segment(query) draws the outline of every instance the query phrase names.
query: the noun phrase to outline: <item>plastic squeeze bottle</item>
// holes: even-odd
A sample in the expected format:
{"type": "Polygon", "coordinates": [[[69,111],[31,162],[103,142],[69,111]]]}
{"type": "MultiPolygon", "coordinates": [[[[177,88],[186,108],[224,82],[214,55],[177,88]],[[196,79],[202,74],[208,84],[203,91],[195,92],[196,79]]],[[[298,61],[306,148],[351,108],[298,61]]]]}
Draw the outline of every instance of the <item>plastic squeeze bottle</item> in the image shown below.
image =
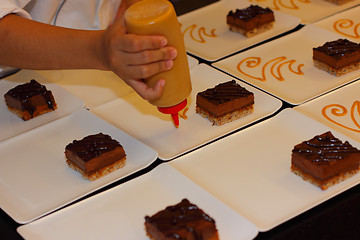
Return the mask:
{"type": "Polygon", "coordinates": [[[148,85],[152,87],[156,82],[158,80],[162,78],[166,80],[162,96],[155,100],[149,102],[154,105],[157,106],[159,111],[166,114],[171,114],[175,127],[179,127],[179,121],[178,112],[185,108],[187,104],[187,98],[190,94],[192,89],[191,84],[190,74],[186,52],[182,33],[173,5],[167,0],[143,0],[138,2],[137,2],[127,9],[125,13],[125,21],[127,32],[139,35],[161,35],[166,37],[168,41],[168,45],[176,48],[178,53],[172,69],[153,76],[145,80],[148,85]]]}

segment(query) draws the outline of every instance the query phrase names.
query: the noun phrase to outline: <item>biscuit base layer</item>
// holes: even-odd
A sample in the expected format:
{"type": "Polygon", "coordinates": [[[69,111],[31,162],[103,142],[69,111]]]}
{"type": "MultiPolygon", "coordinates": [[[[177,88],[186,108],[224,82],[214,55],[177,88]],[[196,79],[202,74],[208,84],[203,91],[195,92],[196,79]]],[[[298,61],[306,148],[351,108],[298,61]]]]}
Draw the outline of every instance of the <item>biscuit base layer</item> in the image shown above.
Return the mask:
{"type": "Polygon", "coordinates": [[[87,173],[84,171],[77,165],[71,161],[67,159],[66,158],[66,163],[74,170],[80,173],[84,179],[92,181],[94,181],[116,170],[125,166],[126,162],[126,157],[123,157],[123,158],[117,161],[110,165],[104,167],[96,171],[91,173],[87,173]]]}
{"type": "Polygon", "coordinates": [[[360,62],[349,65],[339,69],[336,69],[320,61],[313,59],[313,60],[315,67],[316,67],[329,73],[336,76],[340,76],[353,71],[360,69],[360,62]]]}
{"type": "Polygon", "coordinates": [[[215,125],[219,126],[233,121],[240,118],[250,114],[253,112],[253,105],[237,110],[234,111],[221,116],[217,117],[213,115],[204,109],[198,106],[196,106],[196,113],[200,114],[202,117],[207,118],[215,125]]]}
{"type": "Polygon", "coordinates": [[[46,113],[51,112],[57,109],[57,105],[53,105],[54,109],[48,108],[48,106],[38,106],[31,116],[31,113],[27,111],[23,111],[19,109],[10,107],[8,106],[9,111],[10,111],[15,114],[19,117],[23,119],[25,121],[29,120],[38,116],[46,113]]]}
{"type": "Polygon", "coordinates": [[[360,168],[355,169],[347,172],[341,173],[331,178],[324,181],[319,180],[308,174],[304,172],[292,164],[291,167],[291,171],[295,174],[303,178],[303,180],[307,181],[311,183],[316,186],[320,187],[322,190],[326,190],[326,189],[351,177],[356,174],[360,171],[360,168]]]}
{"type": "MultiPolygon", "coordinates": [[[[218,233],[216,233],[213,237],[205,239],[208,240],[219,240],[220,239],[218,233]]],[[[146,233],[147,237],[149,237],[150,240],[157,240],[159,239],[154,237],[148,233],[146,233]]]]}
{"type": "Polygon", "coordinates": [[[228,24],[230,31],[239,33],[247,37],[251,37],[263,32],[270,30],[272,27],[273,29],[274,20],[273,22],[267,23],[260,26],[249,31],[247,31],[244,29],[240,27],[233,25],[228,24]]]}

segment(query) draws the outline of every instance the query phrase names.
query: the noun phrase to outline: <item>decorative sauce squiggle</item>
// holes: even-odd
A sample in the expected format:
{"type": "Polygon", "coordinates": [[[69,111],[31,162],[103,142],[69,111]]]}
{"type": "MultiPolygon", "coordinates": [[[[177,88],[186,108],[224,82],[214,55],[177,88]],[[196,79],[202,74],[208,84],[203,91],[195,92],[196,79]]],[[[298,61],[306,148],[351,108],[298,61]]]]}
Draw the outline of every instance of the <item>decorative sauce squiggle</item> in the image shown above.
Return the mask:
{"type": "Polygon", "coordinates": [[[183,31],[183,35],[185,35],[185,33],[189,31],[190,37],[195,41],[201,43],[206,43],[206,41],[203,36],[212,37],[217,37],[217,35],[215,33],[215,29],[213,29],[209,32],[211,33],[207,33],[204,27],[200,27],[197,32],[198,34],[198,38],[194,37],[194,31],[198,26],[195,24],[192,25],[188,27],[183,31]]]}
{"type": "Polygon", "coordinates": [[[296,60],[292,60],[284,61],[288,58],[284,56],[282,56],[273,59],[265,63],[262,68],[261,77],[257,77],[246,73],[242,70],[242,66],[245,62],[247,68],[255,68],[259,66],[261,62],[261,58],[259,57],[250,57],[246,58],[239,62],[237,66],[238,71],[243,74],[254,79],[262,81],[266,81],[266,76],[265,71],[268,65],[272,64],[270,71],[273,77],[280,81],[284,81],[285,80],[281,72],[281,68],[286,64],[288,64],[288,69],[295,74],[299,75],[303,75],[304,74],[301,69],[304,65],[305,64],[299,64],[296,71],[292,69],[292,65],[296,62],[296,60]],[[276,74],[274,71],[276,65],[281,62],[283,62],[276,67],[276,74]]]}
{"type": "Polygon", "coordinates": [[[348,111],[345,107],[339,104],[332,104],[325,106],[322,110],[322,115],[328,120],[335,124],[352,131],[360,133],[360,125],[355,118],[355,115],[360,116],[360,101],[355,101],[352,106],[350,111],[351,111],[350,115],[353,122],[358,129],[352,128],[344,125],[334,120],[328,116],[327,111],[329,109],[331,109],[330,113],[337,117],[343,117],[347,115],[348,111]],[[357,111],[354,110],[357,108],[357,111]]]}
{"type": "Polygon", "coordinates": [[[186,107],[181,114],[180,112],[179,115],[181,118],[186,120],[188,118],[186,114],[189,109],[190,108],[186,107]]]}
{"type": "MultiPolygon", "coordinates": [[[[301,9],[295,4],[294,0],[288,0],[288,3],[284,3],[283,0],[272,0],[273,2],[273,7],[270,7],[274,10],[279,10],[282,8],[280,7],[285,8],[295,10],[301,9]]],[[[306,3],[311,3],[311,1],[309,0],[299,0],[299,2],[306,3]]],[[[268,0],[266,0],[255,0],[258,2],[264,2],[268,0]]],[[[248,0],[251,2],[254,0],[248,0]]]]}
{"type": "Polygon", "coordinates": [[[335,31],[346,36],[354,38],[360,38],[359,30],[360,28],[360,23],[354,24],[354,22],[352,20],[348,19],[339,19],[341,20],[337,20],[333,25],[335,31]],[[350,34],[346,33],[345,32],[341,30],[341,28],[344,29],[352,28],[353,27],[354,34],[350,34]]]}

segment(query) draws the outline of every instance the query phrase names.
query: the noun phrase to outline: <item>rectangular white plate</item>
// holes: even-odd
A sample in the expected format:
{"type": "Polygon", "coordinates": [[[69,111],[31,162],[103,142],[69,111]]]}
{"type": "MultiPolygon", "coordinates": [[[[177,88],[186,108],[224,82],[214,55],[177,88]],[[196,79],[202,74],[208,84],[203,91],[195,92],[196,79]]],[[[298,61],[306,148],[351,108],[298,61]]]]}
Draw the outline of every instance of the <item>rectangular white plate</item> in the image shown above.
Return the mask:
{"type": "Polygon", "coordinates": [[[144,225],[144,219],[146,215],[150,216],[170,205],[173,205],[179,202],[184,198],[197,205],[216,221],[216,225],[218,229],[220,238],[230,240],[232,239],[241,240],[253,239],[257,234],[257,230],[255,226],[198,186],[170,166],[165,163],[157,167],[153,170],[135,179],[73,205],[29,224],[19,227],[18,232],[26,239],[33,240],[48,239],[123,239],[140,240],[149,239],[146,235],[144,225]]]}
{"type": "Polygon", "coordinates": [[[324,45],[327,42],[336,40],[343,37],[337,34],[313,25],[308,25],[298,31],[240,54],[235,55],[219,62],[215,63],[214,66],[227,72],[284,100],[285,101],[295,105],[303,103],[320,95],[359,78],[360,74],[360,70],[354,71],[339,77],[337,77],[315,67],[313,62],[312,55],[313,48],[324,45]],[[303,74],[297,74],[300,65],[303,74]],[[278,80],[279,74],[283,76],[283,80],[278,80]]]}
{"type": "Polygon", "coordinates": [[[347,9],[360,4],[360,0],[354,0],[343,5],[339,5],[322,0],[252,0],[251,3],[255,4],[270,8],[274,10],[278,10],[280,11],[300,18],[302,23],[305,24],[311,23],[347,9]]]}
{"type": "Polygon", "coordinates": [[[179,128],[175,128],[171,120],[170,115],[166,115],[159,112],[156,107],[143,100],[142,98],[135,94],[129,95],[98,107],[92,110],[97,115],[138,139],[158,152],[160,158],[164,160],[170,159],[191,150],[228,133],[274,113],[281,107],[281,101],[251,86],[241,82],[239,84],[255,94],[255,98],[254,113],[227,124],[220,126],[213,126],[211,122],[207,119],[202,117],[195,112],[196,102],[196,94],[223,82],[232,80],[233,78],[215,69],[204,64],[201,64],[191,70],[192,85],[193,89],[188,101],[187,121],[180,118],[180,124],[179,128]]]}
{"type": "Polygon", "coordinates": [[[30,72],[21,71],[20,72],[10,77],[0,80],[0,96],[2,96],[0,103],[0,142],[50,122],[72,113],[84,106],[84,102],[58,85],[50,82],[45,78],[35,72],[29,73],[30,72]],[[16,86],[30,81],[31,79],[35,79],[40,83],[45,85],[47,89],[52,91],[54,97],[58,107],[55,111],[47,113],[26,121],[23,120],[13,113],[9,111],[5,102],[4,94],[16,86]]]}
{"type": "Polygon", "coordinates": [[[345,37],[354,42],[360,42],[360,6],[358,6],[353,8],[334,15],[323,20],[316,22],[315,25],[322,27],[330,31],[332,31],[342,35],[345,39],[345,37]]]}
{"type": "MultiPolygon", "coordinates": [[[[305,181],[300,177],[291,172],[291,151],[295,145],[330,130],[329,128],[308,117],[291,109],[285,109],[274,117],[264,121],[204,147],[199,151],[195,151],[170,162],[170,164],[190,179],[256,225],[260,231],[266,231],[296,216],[359,183],[360,178],[359,174],[324,191],[317,187],[305,181]]],[[[348,140],[351,144],[359,149],[360,144],[339,133],[332,131],[334,135],[343,141],[348,140]]]]}
{"type": "Polygon", "coordinates": [[[304,104],[296,107],[294,109],[299,111],[332,128],[339,132],[348,136],[360,142],[360,98],[359,94],[360,90],[360,82],[357,81],[341,88],[331,93],[318,98],[314,100],[304,104]]]}
{"type": "Polygon", "coordinates": [[[26,223],[65,205],[83,196],[150,165],[157,157],[156,152],[113,126],[100,119],[82,107],[75,113],[23,134],[0,143],[0,207],[18,223],[26,223]],[[91,134],[95,134],[101,132],[108,134],[122,144],[127,155],[126,165],[122,168],[93,182],[83,179],[79,173],[73,170],[66,164],[64,152],[67,144],[91,134]]]}
{"type": "Polygon", "coordinates": [[[285,32],[294,28],[300,23],[300,19],[281,12],[274,11],[275,21],[273,28],[267,31],[249,38],[242,35],[242,34],[231,32],[226,22],[226,17],[230,10],[233,10],[247,8],[251,3],[247,1],[237,0],[223,0],[178,17],[181,24],[186,48],[188,52],[209,61],[214,61],[233,53],[239,51],[256,44],[285,32]],[[216,35],[215,37],[211,35],[216,35]]]}

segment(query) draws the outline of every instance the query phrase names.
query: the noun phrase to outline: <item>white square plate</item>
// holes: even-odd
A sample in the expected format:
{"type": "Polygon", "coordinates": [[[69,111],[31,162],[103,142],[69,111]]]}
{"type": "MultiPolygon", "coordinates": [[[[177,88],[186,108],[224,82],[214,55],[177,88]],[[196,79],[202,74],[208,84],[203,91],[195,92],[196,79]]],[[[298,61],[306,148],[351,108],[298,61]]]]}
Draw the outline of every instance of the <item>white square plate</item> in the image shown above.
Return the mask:
{"type": "Polygon", "coordinates": [[[84,102],[58,85],[50,82],[45,78],[35,72],[21,71],[20,72],[10,77],[0,80],[0,96],[2,96],[0,103],[0,142],[50,122],[72,113],[84,106],[84,102]],[[58,108],[54,111],[47,113],[26,121],[23,120],[13,113],[9,111],[5,102],[4,94],[16,86],[30,81],[31,79],[35,79],[40,83],[45,85],[49,91],[51,90],[56,102],[58,108]]]}
{"type": "Polygon", "coordinates": [[[324,19],[313,24],[319,26],[328,30],[342,35],[342,36],[347,38],[351,41],[356,42],[360,42],[360,6],[358,6],[353,8],[324,19]]]}
{"type": "Polygon", "coordinates": [[[247,7],[251,4],[247,1],[237,0],[223,0],[178,17],[181,24],[186,48],[188,52],[209,61],[214,61],[231,54],[256,44],[285,32],[294,28],[300,23],[300,19],[277,11],[274,12],[275,22],[272,29],[249,38],[242,35],[242,34],[231,32],[226,22],[226,16],[230,10],[242,9],[247,7]],[[216,35],[215,37],[211,35],[216,35]]]}
{"type": "Polygon", "coordinates": [[[156,152],[113,126],[100,119],[82,107],[75,113],[23,134],[0,143],[0,207],[17,222],[26,223],[46,214],[96,190],[148,166],[157,158],[156,152]],[[67,144],[91,134],[95,134],[100,132],[107,134],[119,141],[124,148],[127,155],[127,160],[125,166],[93,182],[83,179],[79,173],[72,169],[66,164],[64,152],[67,144]]]}
{"type": "MultiPolygon", "coordinates": [[[[260,231],[267,231],[315,206],[356,185],[360,182],[360,173],[324,191],[291,172],[291,156],[292,150],[295,145],[331,129],[300,113],[291,109],[285,109],[274,117],[264,121],[204,147],[199,151],[195,151],[170,162],[170,164],[194,182],[257,226],[260,231]]],[[[351,144],[359,149],[360,144],[339,133],[332,131],[334,135],[343,141],[348,140],[351,144]]]]}
{"type": "Polygon", "coordinates": [[[356,79],[360,77],[360,70],[353,71],[342,76],[337,77],[315,67],[312,58],[314,47],[322,46],[327,42],[342,38],[342,36],[337,34],[313,25],[308,25],[296,32],[242,53],[233,56],[212,65],[251,84],[292,104],[296,105],[300,104],[332,90],[356,79]],[[303,74],[298,74],[299,66],[303,74]],[[282,80],[279,76],[283,76],[282,80]]]}
{"type": "Polygon", "coordinates": [[[92,110],[97,115],[131,135],[149,146],[159,153],[159,159],[168,160],[202,145],[208,142],[265,117],[277,111],[281,106],[281,101],[245,83],[238,83],[242,86],[254,93],[255,98],[254,113],[227,124],[220,126],[213,126],[209,120],[200,116],[195,111],[197,93],[213,87],[219,83],[232,80],[233,78],[215,69],[204,64],[201,64],[191,70],[192,86],[192,92],[188,99],[187,121],[180,118],[180,124],[179,128],[175,128],[171,120],[170,115],[166,115],[159,112],[156,107],[145,101],[136,94],[129,95],[98,107],[92,110]]]}
{"type": "Polygon", "coordinates": [[[128,182],[106,191],[31,223],[20,227],[18,231],[24,238],[29,240],[52,239],[123,239],[140,240],[149,239],[146,235],[144,225],[146,215],[152,215],[168,206],[179,203],[181,199],[186,198],[203,210],[216,221],[216,225],[221,239],[234,240],[244,240],[253,239],[257,234],[257,230],[255,226],[198,186],[170,166],[164,163],[154,169],[154,170],[128,182]]]}
{"type": "Polygon", "coordinates": [[[341,88],[331,93],[318,98],[314,100],[294,108],[295,109],[332,128],[339,132],[348,136],[360,142],[360,98],[359,94],[360,90],[360,81],[357,81],[341,88]]]}
{"type": "Polygon", "coordinates": [[[283,12],[300,18],[302,23],[305,24],[311,23],[347,9],[360,4],[360,0],[354,0],[343,5],[339,5],[322,0],[252,0],[251,3],[259,5],[283,12]]]}

